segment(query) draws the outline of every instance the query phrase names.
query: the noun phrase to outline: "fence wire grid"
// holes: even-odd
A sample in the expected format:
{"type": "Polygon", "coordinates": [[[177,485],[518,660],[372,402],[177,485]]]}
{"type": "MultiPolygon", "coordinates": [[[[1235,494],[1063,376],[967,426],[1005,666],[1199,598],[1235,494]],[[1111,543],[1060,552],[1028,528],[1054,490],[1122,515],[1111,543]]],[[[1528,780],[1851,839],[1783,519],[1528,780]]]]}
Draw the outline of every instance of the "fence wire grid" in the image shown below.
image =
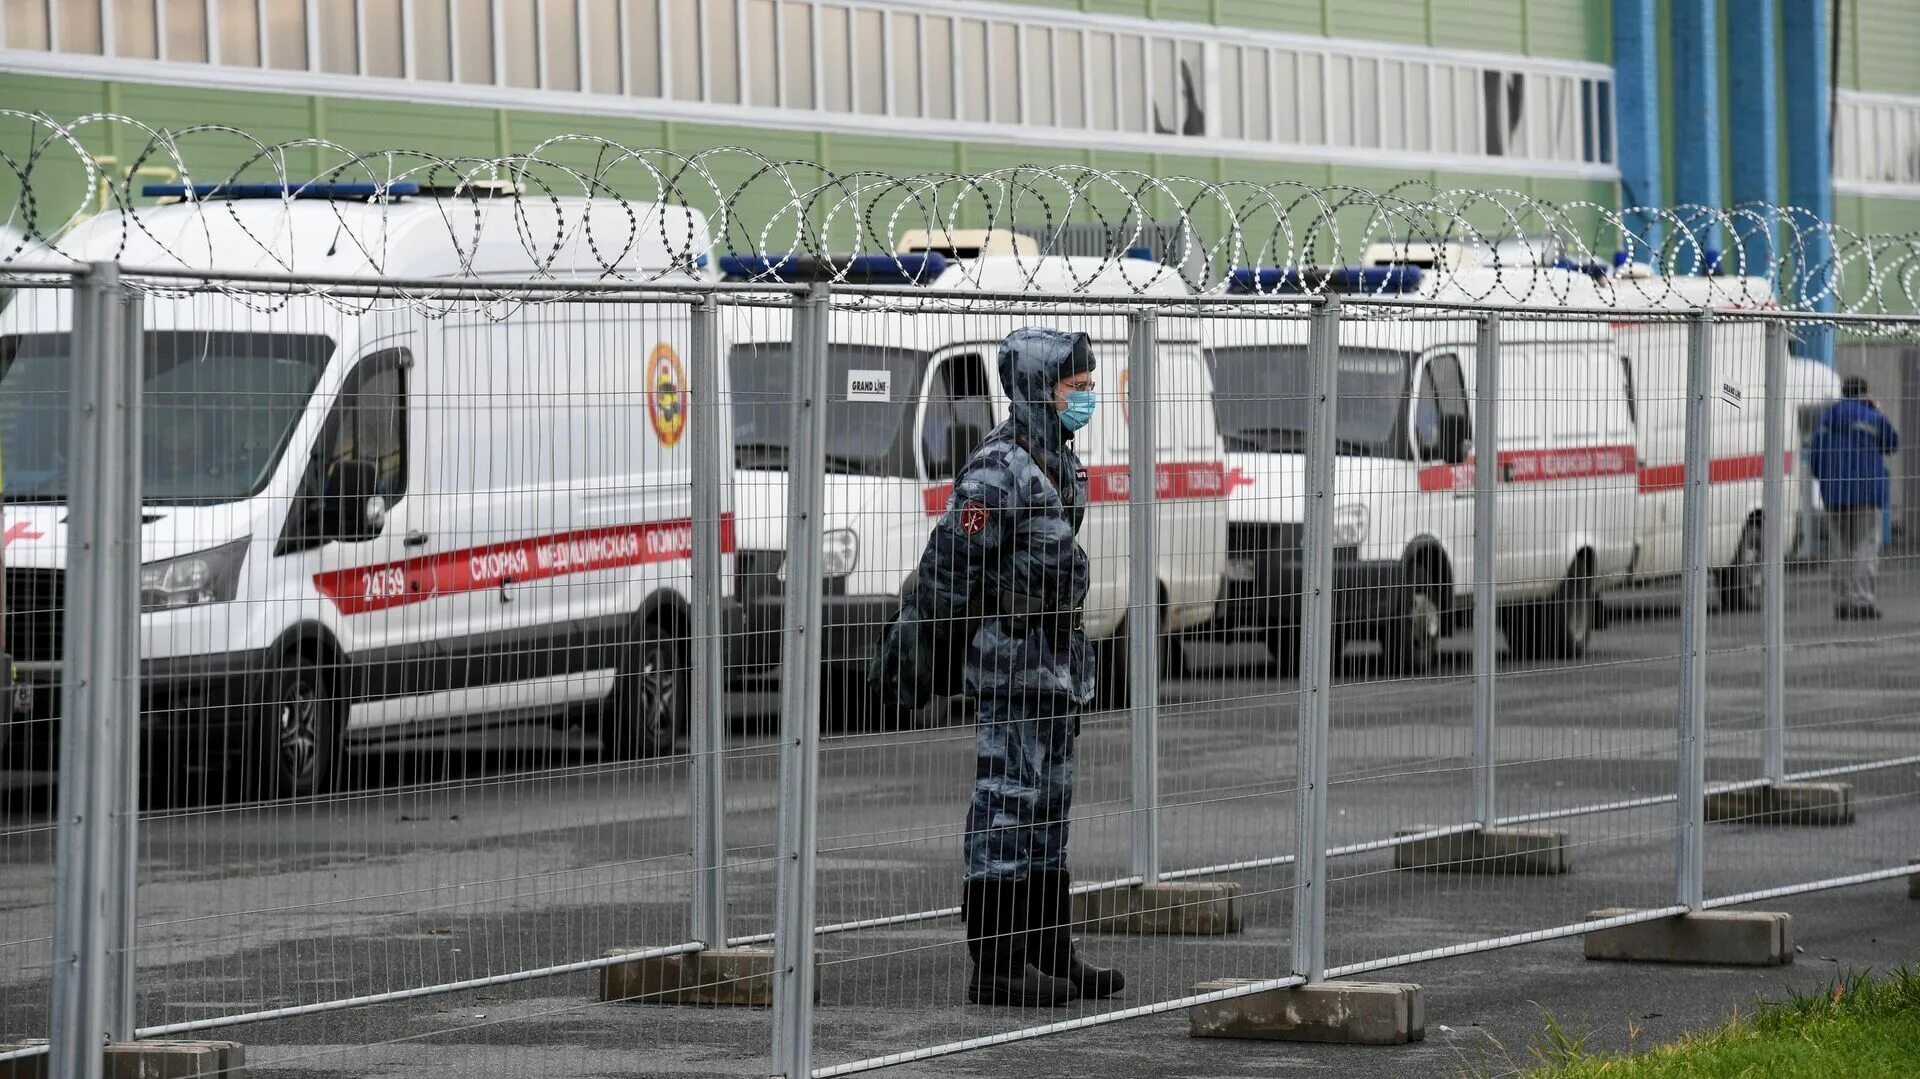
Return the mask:
{"type": "MultiPolygon", "coordinates": [[[[195,188],[182,202],[147,206],[109,177],[110,210],[79,222],[30,182],[94,117],[11,159],[31,210],[0,312],[0,441],[5,469],[5,649],[13,665],[0,775],[0,1063],[50,1055],[55,1074],[98,1075],[101,1041],[233,1038],[256,1069],[350,1075],[452,1066],[504,1074],[840,1075],[1034,1040],[1258,992],[1778,896],[1910,875],[1920,769],[1909,655],[1920,629],[1909,527],[1920,471],[1888,446],[1889,494],[1869,513],[1826,504],[1807,447],[1855,374],[1894,428],[1920,420],[1896,246],[1779,214],[1626,218],[1483,195],[1377,196],[1034,170],[981,177],[834,177],[795,163],[759,162],[779,212],[720,186],[718,160],[588,145],[606,169],[561,168],[551,147],[507,163],[354,155],[296,198],[285,146],[254,145],[260,192],[203,190],[182,164],[198,132],[153,133],[149,150],[195,188]],[[868,669],[934,537],[1035,527],[968,501],[967,460],[1021,411],[1002,371],[1004,343],[1028,326],[1085,334],[1097,407],[1070,444],[1081,473],[1033,489],[1084,492],[1074,537],[1084,596],[990,617],[957,680],[972,690],[907,710],[876,696],[868,669]],[[1125,991],[1039,1009],[965,1001],[978,972],[960,907],[978,851],[1066,852],[1065,929],[1084,958],[1125,972],[1125,991]],[[1076,218],[1154,223],[1181,251],[1056,255],[1031,215],[1076,218]],[[992,647],[1082,633],[1089,692],[993,693],[1032,674],[992,647]],[[968,817],[978,778],[1008,805],[1038,806],[1039,818],[968,817]],[[1688,275],[1709,228],[1735,241],[1719,275],[1688,275]],[[613,166],[650,177],[652,203],[614,196],[613,166]],[[1599,228],[1637,256],[1596,268],[1599,228]],[[1049,771],[982,763],[1011,744],[1049,771]],[[392,245],[327,266],[351,236],[392,245]],[[884,258],[854,260],[846,236],[884,242],[884,258]],[[1470,228],[1469,204],[1498,207],[1503,226],[1470,228]],[[1842,267],[1870,267],[1863,300],[1842,267]],[[1829,341],[1834,365],[1795,355],[1829,341]]],[[[985,591],[1032,579],[1031,552],[997,547],[976,566],[985,591]]],[[[990,938],[1059,930],[1036,913],[990,938]]]]}

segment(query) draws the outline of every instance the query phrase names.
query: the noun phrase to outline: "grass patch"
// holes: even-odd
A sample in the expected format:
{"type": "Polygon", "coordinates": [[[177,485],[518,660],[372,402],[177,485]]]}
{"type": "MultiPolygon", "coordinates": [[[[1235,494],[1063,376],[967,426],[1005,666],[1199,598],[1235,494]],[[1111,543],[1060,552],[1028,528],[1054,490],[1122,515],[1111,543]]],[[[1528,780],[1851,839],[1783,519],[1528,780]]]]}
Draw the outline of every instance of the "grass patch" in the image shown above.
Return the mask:
{"type": "Polygon", "coordinates": [[[1881,979],[1855,974],[1844,976],[1820,991],[1779,1002],[1762,1002],[1750,1016],[1738,1016],[1722,1027],[1671,1044],[1622,1055],[1588,1053],[1585,1032],[1568,1032],[1551,1014],[1545,1015],[1545,1029],[1529,1049],[1539,1065],[1526,1073],[1528,1079],[1888,1079],[1920,1076],[1920,972],[1902,968],[1881,979]]]}

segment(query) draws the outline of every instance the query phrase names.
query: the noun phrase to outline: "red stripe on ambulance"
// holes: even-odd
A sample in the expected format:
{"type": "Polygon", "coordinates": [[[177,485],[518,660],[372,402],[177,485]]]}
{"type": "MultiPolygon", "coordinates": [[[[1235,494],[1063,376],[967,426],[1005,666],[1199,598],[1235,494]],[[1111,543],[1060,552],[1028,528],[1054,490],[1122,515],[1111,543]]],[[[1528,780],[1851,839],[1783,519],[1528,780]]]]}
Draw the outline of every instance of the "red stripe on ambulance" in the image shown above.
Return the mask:
{"type": "MultiPolygon", "coordinates": [[[[1627,445],[1503,451],[1498,456],[1501,478],[1506,483],[1528,483],[1632,475],[1638,471],[1635,446],[1627,445]]],[[[1427,466],[1418,473],[1419,491],[1426,492],[1469,490],[1473,487],[1475,466],[1471,458],[1467,463],[1427,466]]]]}
{"type": "MultiPolygon", "coordinates": [[[[1223,462],[1167,462],[1156,466],[1156,498],[1164,500],[1223,498],[1228,492],[1228,474],[1223,462]]],[[[1126,465],[1108,465],[1089,468],[1087,478],[1089,503],[1126,503],[1130,496],[1130,475],[1126,465]]],[[[953,492],[953,484],[947,483],[923,489],[923,505],[928,516],[937,517],[944,515],[953,492]]]]}
{"type": "MultiPolygon", "coordinates": [[[[1744,456],[1714,459],[1709,463],[1709,484],[1759,480],[1765,476],[1765,458],[1763,453],[1744,456]]],[[[1648,493],[1681,488],[1685,480],[1685,467],[1683,463],[1644,467],[1639,470],[1639,491],[1648,493]]],[[[1785,467],[1787,474],[1792,472],[1793,455],[1789,452],[1785,457],[1785,467]]]]}
{"type": "MultiPolygon", "coordinates": [[[[315,586],[344,616],[369,613],[422,602],[436,598],[583,573],[690,559],[694,535],[690,519],[576,531],[424,556],[393,563],[336,570],[315,576],[315,586]]],[[[725,514],[720,524],[722,553],[731,553],[735,547],[733,516],[725,514]]]]}

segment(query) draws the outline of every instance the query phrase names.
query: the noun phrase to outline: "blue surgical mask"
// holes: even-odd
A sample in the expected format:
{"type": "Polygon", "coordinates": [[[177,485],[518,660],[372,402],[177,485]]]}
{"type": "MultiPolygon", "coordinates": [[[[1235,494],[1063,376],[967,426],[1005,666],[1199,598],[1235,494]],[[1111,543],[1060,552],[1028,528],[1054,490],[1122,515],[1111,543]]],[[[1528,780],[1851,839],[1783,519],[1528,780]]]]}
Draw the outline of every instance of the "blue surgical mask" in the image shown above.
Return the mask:
{"type": "Polygon", "coordinates": [[[1094,414],[1097,400],[1095,392],[1088,390],[1070,391],[1067,395],[1067,408],[1059,414],[1062,425],[1069,432],[1081,430],[1089,423],[1094,414]]]}

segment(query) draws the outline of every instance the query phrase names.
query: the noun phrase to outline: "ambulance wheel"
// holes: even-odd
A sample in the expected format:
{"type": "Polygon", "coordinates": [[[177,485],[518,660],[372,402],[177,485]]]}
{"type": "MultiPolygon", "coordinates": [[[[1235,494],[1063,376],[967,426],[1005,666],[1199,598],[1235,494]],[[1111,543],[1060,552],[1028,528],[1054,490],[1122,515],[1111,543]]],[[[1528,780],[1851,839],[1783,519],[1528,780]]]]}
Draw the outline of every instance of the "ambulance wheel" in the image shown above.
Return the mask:
{"type": "Polygon", "coordinates": [[[258,721],[248,726],[249,738],[242,763],[244,784],[251,795],[268,799],[309,797],[330,792],[337,785],[344,755],[345,731],[345,703],[339,695],[329,669],[303,648],[285,652],[267,676],[258,721]]]}
{"type": "Polygon", "coordinates": [[[688,729],[691,701],[691,675],[686,644],[667,623],[657,618],[647,622],[638,639],[627,646],[628,663],[617,676],[616,687],[602,714],[599,731],[603,754],[609,760],[627,760],[671,754],[681,733],[688,729]]]}
{"type": "Polygon", "coordinates": [[[1502,609],[1501,623],[1509,649],[1516,657],[1524,659],[1566,659],[1581,656],[1589,645],[1594,628],[1596,603],[1590,580],[1581,562],[1548,600],[1502,609]]]}
{"type": "Polygon", "coordinates": [[[1411,583],[1403,589],[1396,617],[1382,628],[1379,641],[1386,666],[1391,673],[1403,675],[1420,675],[1430,672],[1436,664],[1440,640],[1445,630],[1445,618],[1430,568],[1423,562],[1413,567],[1411,583]]]}
{"type": "Polygon", "coordinates": [[[1756,516],[1748,521],[1740,535],[1732,563],[1716,573],[1722,608],[1728,611],[1745,611],[1757,609],[1762,603],[1764,580],[1762,564],[1763,556],[1763,537],[1760,519],[1756,516]]]}
{"type": "Polygon", "coordinates": [[[1130,631],[1124,623],[1114,637],[1093,642],[1095,665],[1094,709],[1104,711],[1130,708],[1131,694],[1130,631]]]}
{"type": "Polygon", "coordinates": [[[1296,627],[1273,628],[1267,632],[1266,643],[1271,654],[1276,674],[1283,678],[1297,677],[1300,669],[1300,636],[1296,627]]]}
{"type": "Polygon", "coordinates": [[[914,727],[916,710],[888,703],[868,682],[864,668],[855,667],[839,669],[830,666],[822,671],[820,713],[820,724],[823,732],[832,734],[900,731],[914,727]]]}

